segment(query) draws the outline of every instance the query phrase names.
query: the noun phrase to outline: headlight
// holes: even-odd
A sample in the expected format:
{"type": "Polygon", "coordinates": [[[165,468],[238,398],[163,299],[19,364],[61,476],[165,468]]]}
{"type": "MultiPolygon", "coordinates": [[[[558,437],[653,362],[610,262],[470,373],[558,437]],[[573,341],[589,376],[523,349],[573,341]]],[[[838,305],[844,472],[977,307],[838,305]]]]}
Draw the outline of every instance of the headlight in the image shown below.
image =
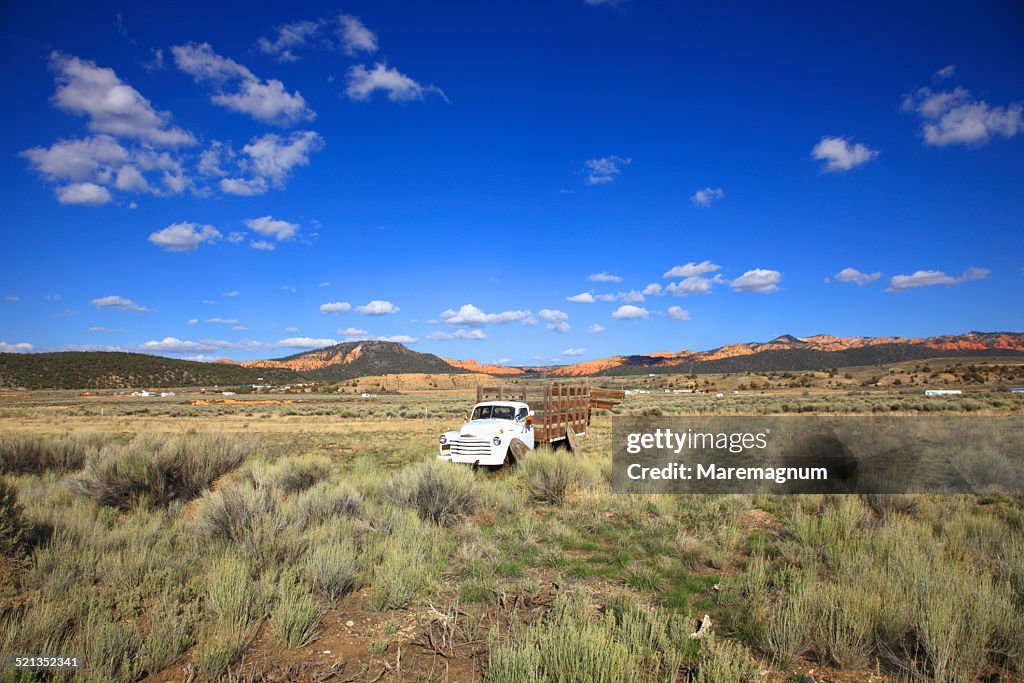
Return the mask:
{"type": "Polygon", "coordinates": [[[501,441],[501,437],[499,436],[495,436],[492,441],[495,446],[496,446],[500,445],[501,441]]]}
{"type": "Polygon", "coordinates": [[[442,434],[439,439],[441,445],[444,445],[447,441],[446,436],[442,434]]]}

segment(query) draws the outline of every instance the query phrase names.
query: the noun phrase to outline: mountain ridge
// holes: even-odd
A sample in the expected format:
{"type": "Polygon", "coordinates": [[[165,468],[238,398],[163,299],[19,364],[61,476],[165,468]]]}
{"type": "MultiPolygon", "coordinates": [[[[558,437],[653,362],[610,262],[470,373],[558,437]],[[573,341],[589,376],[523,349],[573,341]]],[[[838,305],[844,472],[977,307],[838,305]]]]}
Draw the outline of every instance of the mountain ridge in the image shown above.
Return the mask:
{"type": "Polygon", "coordinates": [[[822,370],[826,368],[872,365],[948,356],[1024,356],[1024,332],[972,332],[921,338],[893,337],[845,337],[823,334],[801,337],[785,334],[766,342],[745,342],[728,344],[704,351],[683,350],[614,356],[558,366],[508,366],[445,358],[415,351],[399,343],[373,340],[348,342],[273,359],[236,361],[227,358],[207,363],[133,353],[111,352],[0,353],[0,387],[97,389],[108,388],[250,384],[258,382],[287,383],[306,381],[340,382],[364,376],[407,374],[482,374],[513,378],[546,377],[561,378],[660,373],[708,374],[715,373],[822,370]]]}

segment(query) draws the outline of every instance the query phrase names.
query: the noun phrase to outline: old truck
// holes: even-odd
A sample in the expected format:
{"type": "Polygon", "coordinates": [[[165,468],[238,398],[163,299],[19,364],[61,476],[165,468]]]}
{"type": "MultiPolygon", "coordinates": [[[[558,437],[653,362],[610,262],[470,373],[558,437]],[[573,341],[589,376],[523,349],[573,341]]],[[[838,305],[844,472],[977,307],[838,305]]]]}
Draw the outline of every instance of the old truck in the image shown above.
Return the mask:
{"type": "Polygon", "coordinates": [[[439,438],[439,459],[477,466],[508,466],[525,457],[539,444],[566,445],[574,452],[578,447],[578,439],[586,435],[593,408],[610,408],[624,398],[624,392],[590,387],[584,383],[551,383],[542,385],[478,386],[475,406],[460,429],[443,432],[439,438]]]}

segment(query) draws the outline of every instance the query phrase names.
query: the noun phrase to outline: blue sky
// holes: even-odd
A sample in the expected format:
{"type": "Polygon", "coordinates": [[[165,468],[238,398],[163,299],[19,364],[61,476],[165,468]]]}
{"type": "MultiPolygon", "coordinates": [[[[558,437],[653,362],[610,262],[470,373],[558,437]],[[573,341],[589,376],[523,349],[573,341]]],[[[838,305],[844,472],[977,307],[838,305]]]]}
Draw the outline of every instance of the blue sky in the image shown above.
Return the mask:
{"type": "Polygon", "coordinates": [[[559,362],[811,334],[922,336],[978,330],[1024,330],[1024,118],[1024,16],[1011,3],[828,3],[821,6],[559,0],[528,3],[191,3],[27,3],[0,8],[2,74],[10,96],[0,115],[5,130],[0,165],[5,247],[0,282],[0,351],[130,349],[189,358],[268,358],[350,338],[391,338],[442,356],[521,364],[559,362]]]}

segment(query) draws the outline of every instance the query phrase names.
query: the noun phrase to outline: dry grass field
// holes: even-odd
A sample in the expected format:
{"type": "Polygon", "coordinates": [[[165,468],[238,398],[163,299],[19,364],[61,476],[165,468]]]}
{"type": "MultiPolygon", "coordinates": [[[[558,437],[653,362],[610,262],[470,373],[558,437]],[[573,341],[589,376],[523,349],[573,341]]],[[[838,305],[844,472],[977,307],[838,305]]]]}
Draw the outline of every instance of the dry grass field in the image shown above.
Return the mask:
{"type": "MultiPolygon", "coordinates": [[[[465,389],[385,394],[370,400],[351,394],[203,396],[185,392],[166,398],[83,396],[81,392],[8,392],[0,398],[0,654],[75,654],[86,663],[76,674],[0,671],[1,680],[164,681],[702,681],[1020,681],[1024,670],[1024,499],[1003,497],[903,496],[625,496],[610,492],[610,412],[596,415],[580,456],[540,449],[509,474],[479,472],[435,462],[437,434],[457,426],[473,399],[465,389]],[[705,614],[712,620],[707,637],[689,638],[705,614]]],[[[883,371],[880,378],[858,371],[752,380],[782,385],[748,391],[751,377],[713,377],[717,390],[745,387],[737,396],[665,394],[663,388],[684,386],[688,377],[632,378],[620,384],[650,387],[615,408],[617,414],[911,414],[923,412],[1023,415],[1024,396],[994,390],[999,378],[967,386],[965,396],[929,399],[892,382],[908,373],[883,371]]],[[[926,378],[943,368],[910,371],[926,378]]]]}

